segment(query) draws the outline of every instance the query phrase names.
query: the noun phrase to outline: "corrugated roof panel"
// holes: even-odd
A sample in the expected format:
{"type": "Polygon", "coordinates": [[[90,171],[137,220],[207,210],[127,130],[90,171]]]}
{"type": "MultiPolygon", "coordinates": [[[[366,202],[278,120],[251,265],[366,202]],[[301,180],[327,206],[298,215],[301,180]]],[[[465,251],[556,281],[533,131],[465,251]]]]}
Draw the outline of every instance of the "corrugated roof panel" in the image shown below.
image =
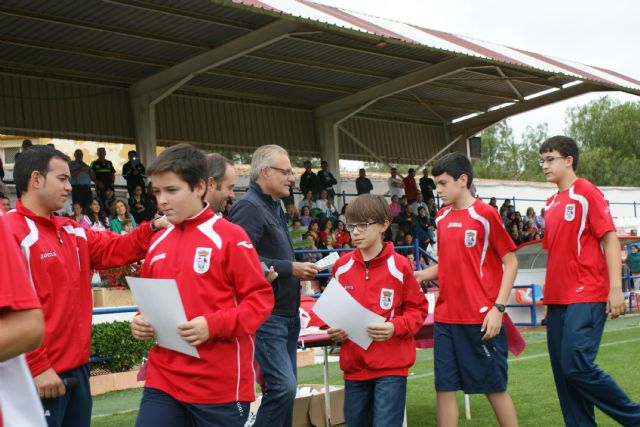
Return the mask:
{"type": "Polygon", "coordinates": [[[221,69],[280,77],[284,79],[290,79],[300,81],[305,81],[311,84],[316,83],[320,85],[333,85],[341,87],[358,89],[386,81],[386,79],[372,76],[366,76],[325,69],[319,69],[307,66],[273,61],[267,59],[245,56],[219,67],[221,69]]]}
{"type": "Polygon", "coordinates": [[[200,99],[195,102],[191,99],[173,95],[160,104],[157,109],[158,139],[164,143],[172,143],[186,141],[205,145],[211,150],[227,150],[240,148],[249,152],[264,144],[279,144],[291,152],[300,154],[319,153],[319,148],[315,141],[312,112],[222,101],[200,99]],[[187,122],[189,126],[175,126],[173,120],[176,116],[187,122]]]}

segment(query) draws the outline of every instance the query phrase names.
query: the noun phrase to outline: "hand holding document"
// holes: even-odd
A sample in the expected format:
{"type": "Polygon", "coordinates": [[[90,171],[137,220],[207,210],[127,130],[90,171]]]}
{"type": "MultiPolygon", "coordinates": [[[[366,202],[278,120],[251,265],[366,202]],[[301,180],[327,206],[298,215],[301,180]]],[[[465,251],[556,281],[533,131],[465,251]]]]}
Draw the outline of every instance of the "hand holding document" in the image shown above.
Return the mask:
{"type": "Polygon", "coordinates": [[[188,344],[178,333],[178,325],[188,322],[186,316],[175,279],[157,279],[126,277],[127,281],[141,313],[145,320],[152,325],[156,333],[156,338],[159,346],[198,358],[200,357],[196,348],[188,344]]]}
{"type": "Polygon", "coordinates": [[[372,342],[372,338],[368,335],[367,330],[368,326],[374,324],[381,324],[385,322],[385,318],[365,308],[348,293],[336,279],[332,279],[314,306],[313,311],[328,325],[333,328],[340,328],[347,332],[349,339],[359,346],[366,350],[372,342]]]}

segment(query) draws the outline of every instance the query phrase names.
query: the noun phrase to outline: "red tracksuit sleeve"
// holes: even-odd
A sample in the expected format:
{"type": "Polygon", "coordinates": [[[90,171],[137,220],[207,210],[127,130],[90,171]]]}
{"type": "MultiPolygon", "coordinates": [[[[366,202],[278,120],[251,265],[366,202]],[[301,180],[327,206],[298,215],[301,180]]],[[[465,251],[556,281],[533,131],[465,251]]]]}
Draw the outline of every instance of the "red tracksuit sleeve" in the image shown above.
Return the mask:
{"type": "Polygon", "coordinates": [[[253,247],[247,248],[245,243],[250,241],[246,233],[238,227],[236,239],[230,239],[224,246],[224,259],[229,261],[226,273],[226,278],[235,289],[237,301],[235,308],[225,309],[204,315],[208,323],[210,338],[228,338],[254,334],[257,329],[270,315],[274,305],[274,299],[272,287],[265,279],[256,251],[253,247]]]}
{"type": "Polygon", "coordinates": [[[149,246],[154,233],[151,229],[149,223],[144,222],[130,233],[125,235],[119,235],[109,232],[97,232],[89,229],[85,230],[89,249],[91,268],[99,269],[104,269],[113,268],[128,264],[145,258],[146,252],[149,246]]]}
{"type": "MultiPolygon", "coordinates": [[[[394,325],[395,329],[394,335],[402,338],[407,337],[413,337],[419,330],[428,314],[428,302],[426,297],[414,276],[413,271],[408,260],[402,258],[402,262],[403,282],[403,295],[402,314],[394,317],[391,321],[394,325]]],[[[401,257],[397,255],[396,261],[401,257]]]]}

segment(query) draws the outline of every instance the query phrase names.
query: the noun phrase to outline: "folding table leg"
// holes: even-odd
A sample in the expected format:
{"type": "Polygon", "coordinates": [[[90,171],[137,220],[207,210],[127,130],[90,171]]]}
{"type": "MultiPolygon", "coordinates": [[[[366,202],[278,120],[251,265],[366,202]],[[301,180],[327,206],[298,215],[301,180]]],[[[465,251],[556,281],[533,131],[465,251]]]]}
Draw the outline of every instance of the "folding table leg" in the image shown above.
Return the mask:
{"type": "Polygon", "coordinates": [[[331,410],[330,395],[329,372],[328,358],[329,354],[328,347],[324,345],[323,349],[324,357],[324,363],[323,370],[325,393],[324,397],[325,403],[325,412],[326,426],[331,427],[331,410]]]}

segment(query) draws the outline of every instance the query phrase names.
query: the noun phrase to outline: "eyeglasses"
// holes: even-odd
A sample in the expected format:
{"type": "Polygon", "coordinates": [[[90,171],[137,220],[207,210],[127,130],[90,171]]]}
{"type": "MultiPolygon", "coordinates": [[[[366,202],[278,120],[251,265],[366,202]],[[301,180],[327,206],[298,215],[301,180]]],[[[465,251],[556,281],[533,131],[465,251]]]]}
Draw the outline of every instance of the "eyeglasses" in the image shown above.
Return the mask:
{"type": "Polygon", "coordinates": [[[358,224],[349,223],[345,224],[344,228],[349,232],[353,232],[356,228],[361,232],[365,232],[368,228],[369,225],[372,225],[376,223],[374,222],[366,222],[362,223],[356,223],[358,224]]]}
{"type": "Polygon", "coordinates": [[[550,164],[557,159],[565,158],[568,156],[550,156],[548,157],[539,159],[539,161],[538,162],[540,166],[544,166],[545,162],[546,163],[550,164]]]}
{"type": "Polygon", "coordinates": [[[295,172],[291,169],[286,169],[270,166],[268,166],[269,168],[277,171],[281,173],[286,176],[295,176],[295,172]]]}

